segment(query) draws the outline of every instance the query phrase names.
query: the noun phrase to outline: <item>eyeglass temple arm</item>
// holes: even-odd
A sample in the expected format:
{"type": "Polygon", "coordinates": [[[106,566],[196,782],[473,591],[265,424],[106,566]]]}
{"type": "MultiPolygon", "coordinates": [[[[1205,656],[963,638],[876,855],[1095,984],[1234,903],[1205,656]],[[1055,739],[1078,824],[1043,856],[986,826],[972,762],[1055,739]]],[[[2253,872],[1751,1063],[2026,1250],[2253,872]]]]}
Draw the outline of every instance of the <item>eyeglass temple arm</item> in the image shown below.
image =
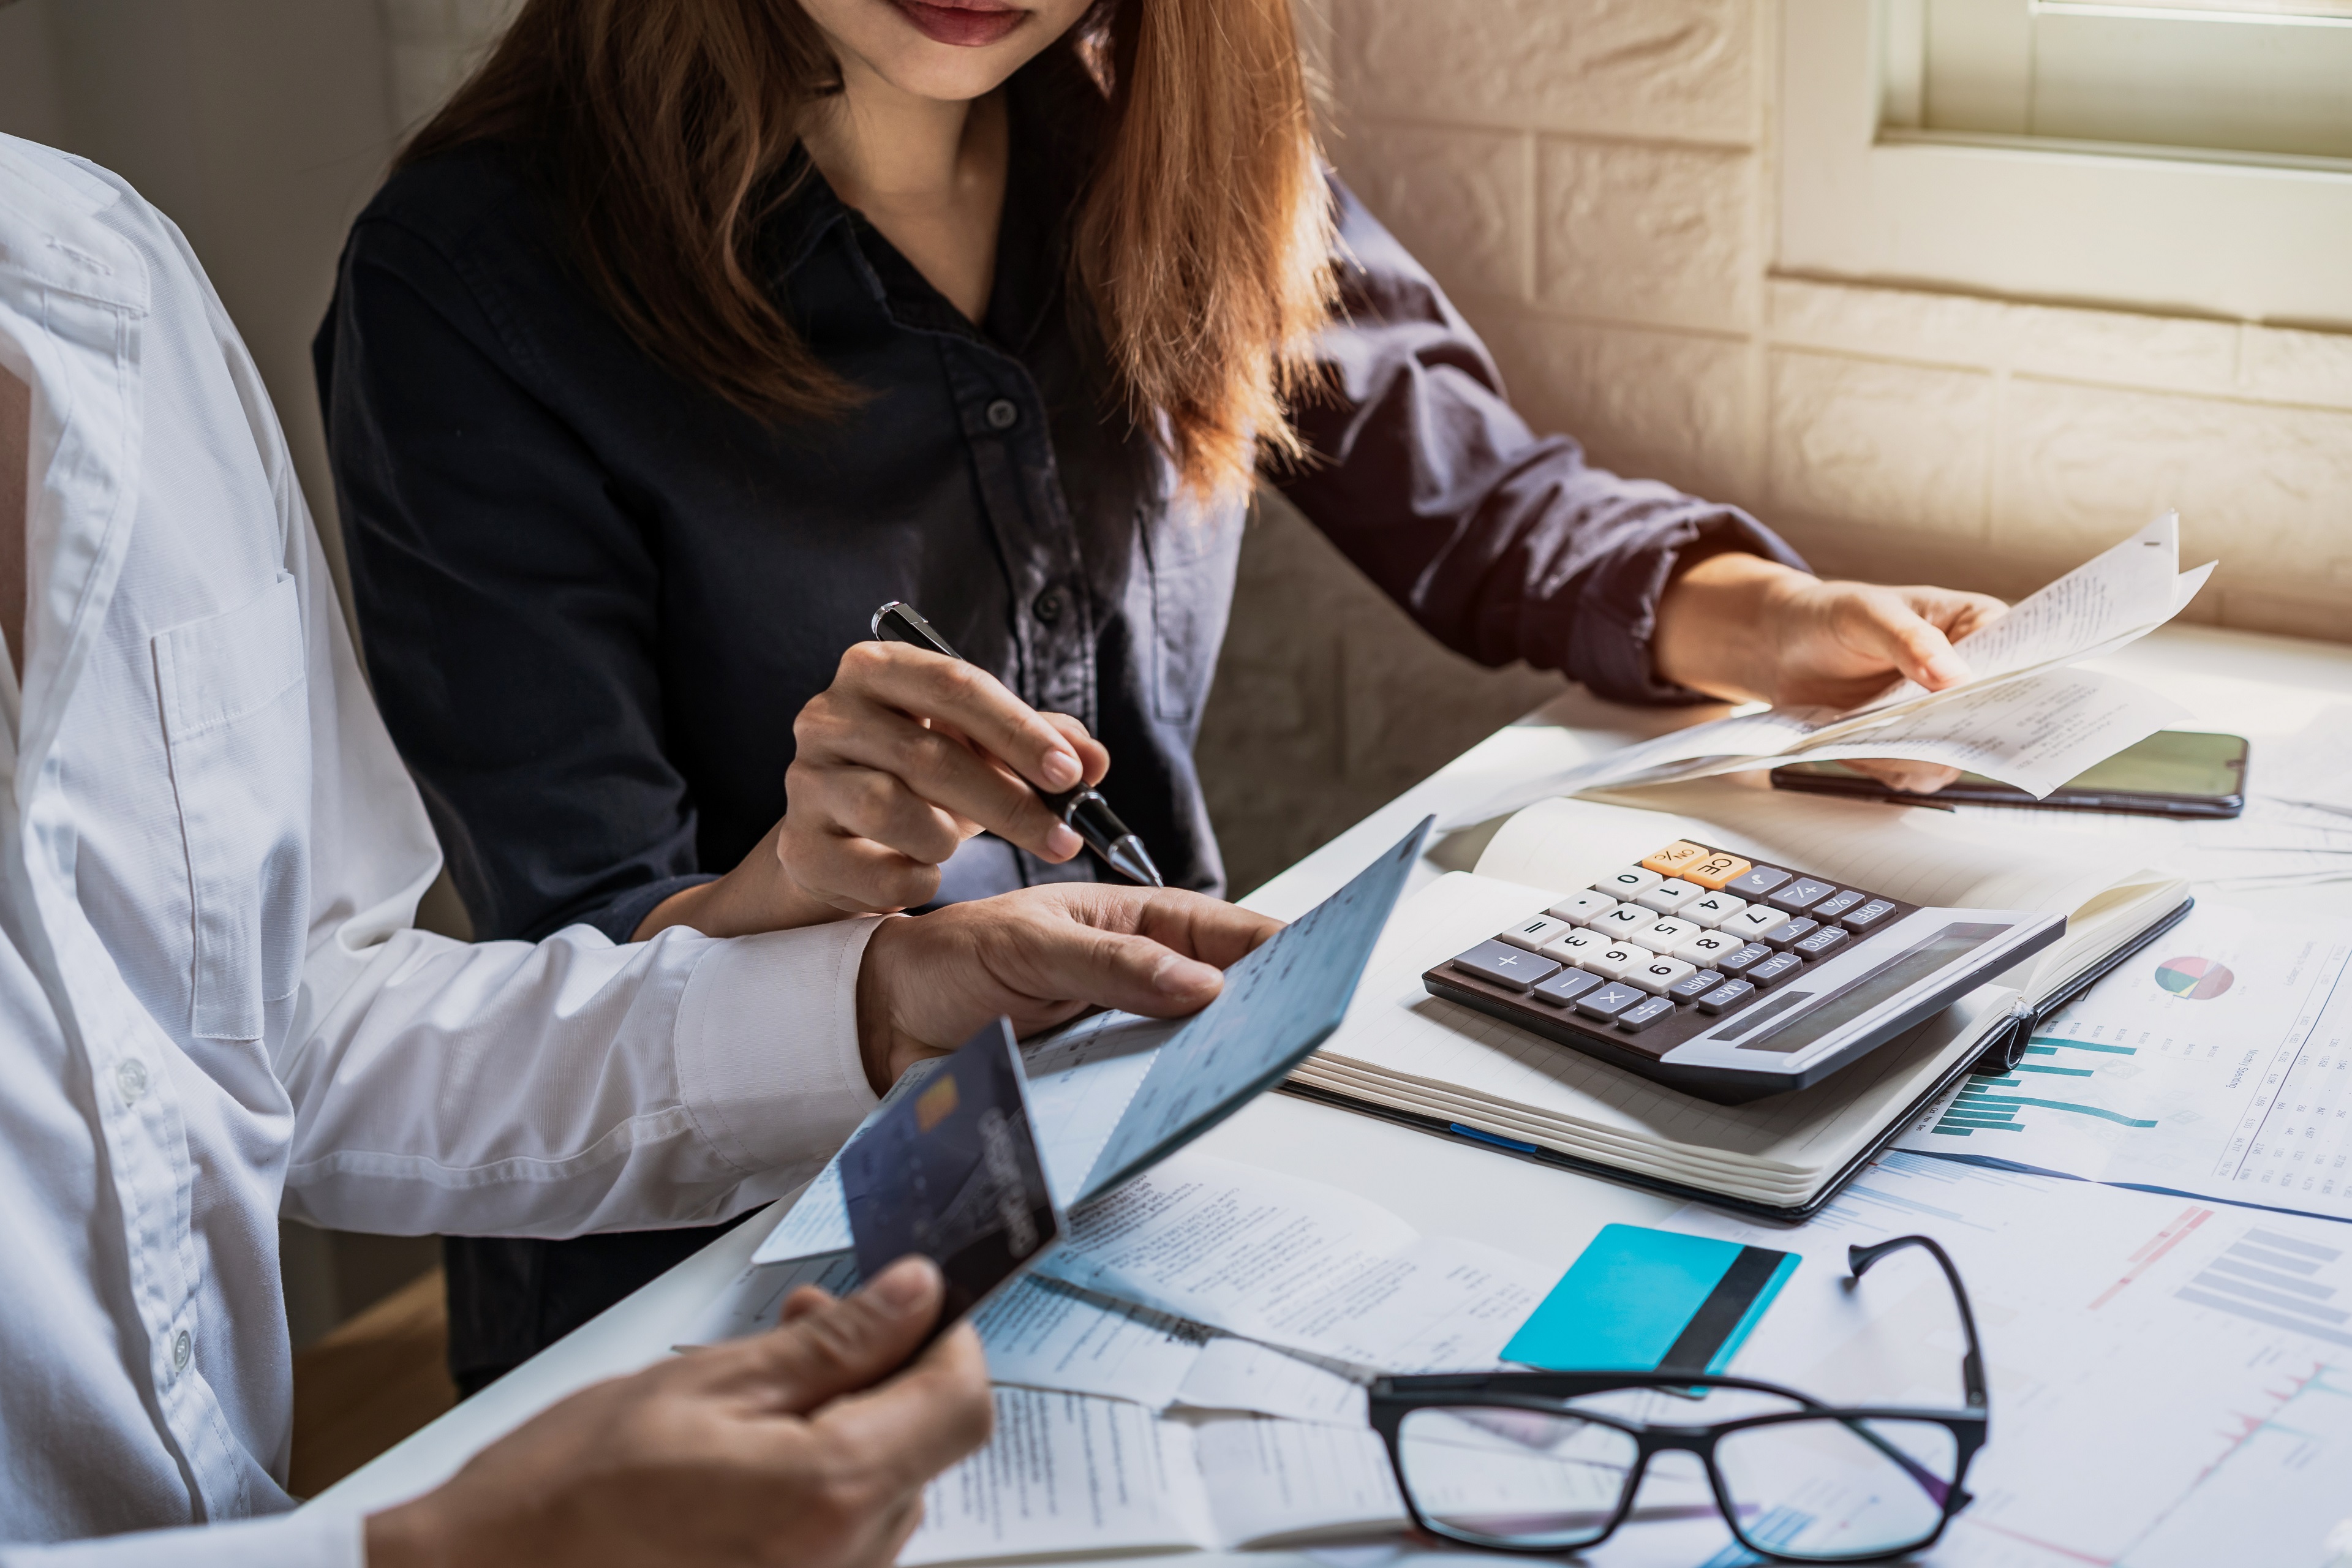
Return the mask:
{"type": "Polygon", "coordinates": [[[1908,1235],[1869,1246],[1849,1247],[1850,1274],[1857,1280],[1881,1258],[1913,1245],[1927,1249],[1942,1268],[1953,1293],[1966,1340],[1962,1371],[1965,1395],[1970,1406],[1980,1409],[1988,1405],[1988,1393],[1980,1342],[1970,1300],[1955,1263],[1937,1241],[1923,1235],[1908,1235]]]}

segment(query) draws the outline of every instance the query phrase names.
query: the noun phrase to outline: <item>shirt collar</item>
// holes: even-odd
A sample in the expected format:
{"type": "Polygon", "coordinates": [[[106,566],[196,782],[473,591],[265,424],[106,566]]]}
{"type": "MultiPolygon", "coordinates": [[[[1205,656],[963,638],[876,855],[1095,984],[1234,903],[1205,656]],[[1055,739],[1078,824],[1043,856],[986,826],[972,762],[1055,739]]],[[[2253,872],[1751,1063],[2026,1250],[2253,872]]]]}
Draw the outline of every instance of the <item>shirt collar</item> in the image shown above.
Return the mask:
{"type": "Polygon", "coordinates": [[[765,241],[774,276],[785,279],[808,262],[837,227],[851,238],[882,303],[903,326],[986,341],[1017,353],[1033,342],[1063,293],[1069,226],[1077,186],[1064,138],[1054,135],[1023,81],[1025,71],[1008,85],[1009,167],[990,303],[977,327],[943,297],[864,216],[843,201],[799,147],[794,148],[778,178],[788,193],[766,222],[765,241]]]}

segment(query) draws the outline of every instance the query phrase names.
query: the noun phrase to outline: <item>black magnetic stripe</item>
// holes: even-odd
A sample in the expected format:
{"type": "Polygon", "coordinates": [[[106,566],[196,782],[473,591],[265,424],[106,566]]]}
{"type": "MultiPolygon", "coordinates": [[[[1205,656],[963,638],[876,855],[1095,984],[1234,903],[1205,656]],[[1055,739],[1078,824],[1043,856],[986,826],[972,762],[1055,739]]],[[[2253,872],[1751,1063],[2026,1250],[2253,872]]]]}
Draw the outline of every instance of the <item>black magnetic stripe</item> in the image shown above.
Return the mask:
{"type": "Polygon", "coordinates": [[[1702,1374],[1771,1279],[1785,1254],[1755,1247],[1743,1247],[1660,1362],[1658,1370],[1702,1374]]]}

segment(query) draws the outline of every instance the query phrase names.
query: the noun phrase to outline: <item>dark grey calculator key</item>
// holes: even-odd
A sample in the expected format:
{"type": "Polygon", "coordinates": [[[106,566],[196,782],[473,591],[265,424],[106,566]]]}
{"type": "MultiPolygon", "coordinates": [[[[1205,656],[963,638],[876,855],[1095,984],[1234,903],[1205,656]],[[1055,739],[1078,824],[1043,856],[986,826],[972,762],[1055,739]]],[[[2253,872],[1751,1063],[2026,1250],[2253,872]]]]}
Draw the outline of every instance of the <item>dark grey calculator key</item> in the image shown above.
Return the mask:
{"type": "Polygon", "coordinates": [[[1793,953],[1783,952],[1776,954],[1748,970],[1743,978],[1759,989],[1768,989],[1802,972],[1805,961],[1793,953]]]}
{"type": "Polygon", "coordinates": [[[1719,956],[1713,961],[1715,968],[1728,976],[1738,977],[1756,965],[1773,956],[1772,949],[1760,942],[1749,942],[1733,953],[1719,956]]]}
{"type": "Polygon", "coordinates": [[[1604,983],[1599,974],[1570,967],[1532,986],[1531,995],[1537,1000],[1552,1005],[1565,1007],[1588,992],[1604,983]]]}
{"type": "Polygon", "coordinates": [[[1631,1033],[1637,1033],[1656,1023],[1673,1016],[1675,1010],[1675,1004],[1663,995],[1650,997],[1617,1016],[1616,1022],[1619,1029],[1631,1033]]]}
{"type": "Polygon", "coordinates": [[[1824,922],[1834,921],[1847,910],[1864,901],[1868,895],[1861,892],[1849,889],[1842,890],[1812,906],[1808,912],[1814,918],[1824,922]]]}
{"type": "Polygon", "coordinates": [[[1595,1019],[1612,1020],[1630,1008],[1649,999],[1646,994],[1623,983],[1612,981],[1582,995],[1574,1005],[1578,1013],[1595,1019]]]}
{"type": "Polygon", "coordinates": [[[1857,932],[1865,932],[1881,923],[1895,911],[1895,906],[1893,902],[1883,899],[1874,899],[1861,908],[1851,911],[1843,917],[1841,923],[1849,930],[1857,932]]]}
{"type": "Polygon", "coordinates": [[[1690,1003],[1723,983],[1725,976],[1712,969],[1699,971],[1669,987],[1662,994],[1678,1003],[1690,1003]]]}
{"type": "Polygon", "coordinates": [[[1727,980],[1697,999],[1696,1005],[1701,1013],[1712,1016],[1732,1010],[1758,994],[1757,987],[1746,980],[1727,980]]]}
{"type": "Polygon", "coordinates": [[[1765,900],[1769,905],[1793,912],[1809,911],[1811,907],[1837,890],[1836,885],[1808,877],[1800,877],[1770,892],[1765,900]]]}
{"type": "Polygon", "coordinates": [[[1563,966],[1555,961],[1491,939],[1458,955],[1452,962],[1455,967],[1482,980],[1517,991],[1527,991],[1532,984],[1551,975],[1563,966]]]}
{"type": "Polygon", "coordinates": [[[1759,939],[1764,943],[1776,951],[1786,952],[1821,929],[1821,922],[1809,917],[1791,919],[1759,939]]]}
{"type": "Polygon", "coordinates": [[[1810,960],[1820,960],[1843,948],[1851,939],[1850,934],[1837,926],[1825,926],[1797,942],[1791,950],[1810,960]]]}
{"type": "Polygon", "coordinates": [[[1727,884],[1723,889],[1727,893],[1753,902],[1762,900],[1774,889],[1790,879],[1792,873],[1766,866],[1759,865],[1727,884]]]}

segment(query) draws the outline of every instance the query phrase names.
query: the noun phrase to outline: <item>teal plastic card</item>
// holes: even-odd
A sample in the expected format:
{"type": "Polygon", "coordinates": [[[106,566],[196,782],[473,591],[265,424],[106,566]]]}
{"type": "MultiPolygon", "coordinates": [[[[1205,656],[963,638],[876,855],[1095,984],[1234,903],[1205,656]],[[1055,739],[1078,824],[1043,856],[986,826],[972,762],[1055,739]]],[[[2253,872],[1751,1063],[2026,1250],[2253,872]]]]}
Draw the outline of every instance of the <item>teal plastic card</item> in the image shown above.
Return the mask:
{"type": "Polygon", "coordinates": [[[1728,1363],[1800,1262],[1796,1254],[1632,1226],[1609,1225],[1586,1248],[1503,1351],[1503,1359],[1549,1370],[1664,1370],[1696,1373],[1718,1373],[1728,1363]]]}

